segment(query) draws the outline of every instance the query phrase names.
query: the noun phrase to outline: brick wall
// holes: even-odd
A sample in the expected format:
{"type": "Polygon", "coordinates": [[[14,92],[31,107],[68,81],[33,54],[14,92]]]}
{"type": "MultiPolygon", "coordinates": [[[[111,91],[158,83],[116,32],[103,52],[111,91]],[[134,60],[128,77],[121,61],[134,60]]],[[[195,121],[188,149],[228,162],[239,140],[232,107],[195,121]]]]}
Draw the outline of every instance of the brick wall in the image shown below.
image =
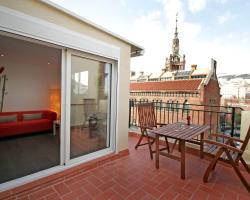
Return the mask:
{"type": "MultiPolygon", "coordinates": [[[[211,79],[207,85],[205,86],[204,87],[204,103],[207,105],[216,106],[220,106],[220,102],[221,98],[220,93],[220,89],[218,81],[216,80],[211,79]]],[[[205,123],[207,123],[209,124],[211,120],[211,128],[213,132],[217,132],[217,128],[218,124],[217,125],[218,120],[217,115],[216,113],[209,114],[211,113],[206,113],[205,118],[205,123]]],[[[221,111],[219,107],[215,107],[211,109],[214,111],[217,112],[221,111]]]]}

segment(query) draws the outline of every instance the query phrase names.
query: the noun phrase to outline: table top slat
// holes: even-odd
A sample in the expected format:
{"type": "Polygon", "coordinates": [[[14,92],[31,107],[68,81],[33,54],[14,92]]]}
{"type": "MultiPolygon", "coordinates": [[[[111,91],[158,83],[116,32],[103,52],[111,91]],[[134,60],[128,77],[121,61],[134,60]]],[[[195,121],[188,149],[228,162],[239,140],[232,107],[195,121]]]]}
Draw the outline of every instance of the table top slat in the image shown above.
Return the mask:
{"type": "Polygon", "coordinates": [[[207,125],[203,125],[205,126],[200,127],[199,131],[198,131],[191,136],[190,136],[185,139],[190,140],[199,135],[203,132],[204,132],[210,129],[211,128],[207,125]]]}
{"type": "Polygon", "coordinates": [[[186,124],[181,122],[176,122],[178,123],[170,124],[163,126],[154,130],[151,131],[154,133],[163,136],[171,137],[173,138],[185,140],[190,140],[199,135],[203,132],[207,130],[209,130],[210,127],[207,125],[197,125],[193,124],[189,125],[186,124]]]}
{"type": "Polygon", "coordinates": [[[196,133],[199,132],[200,127],[196,126],[192,126],[190,125],[187,129],[186,126],[179,134],[178,136],[180,137],[178,138],[185,139],[188,137],[192,136],[196,133]]]}

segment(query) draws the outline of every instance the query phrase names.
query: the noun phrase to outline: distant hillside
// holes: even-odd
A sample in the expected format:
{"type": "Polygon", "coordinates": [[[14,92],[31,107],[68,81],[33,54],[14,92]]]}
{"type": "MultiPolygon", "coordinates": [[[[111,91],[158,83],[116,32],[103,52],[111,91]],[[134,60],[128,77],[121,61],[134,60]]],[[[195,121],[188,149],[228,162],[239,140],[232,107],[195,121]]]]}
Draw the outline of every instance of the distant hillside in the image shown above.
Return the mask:
{"type": "Polygon", "coordinates": [[[218,75],[218,78],[221,78],[229,80],[237,78],[248,79],[250,79],[250,74],[240,74],[238,75],[218,75]]]}

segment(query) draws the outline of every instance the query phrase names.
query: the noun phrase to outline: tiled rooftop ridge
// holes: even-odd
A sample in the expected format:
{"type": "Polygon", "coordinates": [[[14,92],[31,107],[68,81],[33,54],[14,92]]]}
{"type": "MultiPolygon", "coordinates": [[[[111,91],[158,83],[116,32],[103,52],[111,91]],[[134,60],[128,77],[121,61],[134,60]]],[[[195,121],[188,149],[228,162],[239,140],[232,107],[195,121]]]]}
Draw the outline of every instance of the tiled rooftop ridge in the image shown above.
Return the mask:
{"type": "Polygon", "coordinates": [[[193,80],[175,80],[171,81],[153,82],[148,82],[134,83],[130,83],[130,91],[152,91],[161,90],[180,91],[197,91],[201,83],[202,79],[195,79],[193,80]]]}

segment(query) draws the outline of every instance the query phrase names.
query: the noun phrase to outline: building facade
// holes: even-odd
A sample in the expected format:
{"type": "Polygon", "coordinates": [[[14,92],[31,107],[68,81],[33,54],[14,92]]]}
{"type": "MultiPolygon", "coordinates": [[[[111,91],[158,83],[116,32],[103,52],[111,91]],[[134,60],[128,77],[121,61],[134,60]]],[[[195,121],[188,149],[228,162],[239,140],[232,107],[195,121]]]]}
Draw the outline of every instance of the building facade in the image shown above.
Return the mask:
{"type": "MultiPolygon", "coordinates": [[[[172,43],[172,52],[166,60],[165,68],[158,74],[151,74],[147,75],[142,72],[137,76],[131,76],[130,83],[130,99],[137,101],[150,101],[167,103],[167,107],[183,108],[185,104],[189,104],[189,108],[195,110],[204,110],[200,112],[190,113],[188,114],[192,115],[192,123],[206,123],[213,124],[212,130],[216,132],[217,126],[217,117],[213,117],[207,112],[203,112],[208,108],[218,112],[220,104],[220,89],[216,73],[217,62],[211,58],[211,64],[210,68],[198,68],[197,65],[192,65],[190,70],[185,70],[185,55],[181,56],[179,54],[179,43],[177,27],[177,19],[176,21],[176,26],[174,36],[172,43]]],[[[178,118],[177,113],[171,118],[178,118]]],[[[169,110],[173,112],[173,109],[169,110]]]]}

